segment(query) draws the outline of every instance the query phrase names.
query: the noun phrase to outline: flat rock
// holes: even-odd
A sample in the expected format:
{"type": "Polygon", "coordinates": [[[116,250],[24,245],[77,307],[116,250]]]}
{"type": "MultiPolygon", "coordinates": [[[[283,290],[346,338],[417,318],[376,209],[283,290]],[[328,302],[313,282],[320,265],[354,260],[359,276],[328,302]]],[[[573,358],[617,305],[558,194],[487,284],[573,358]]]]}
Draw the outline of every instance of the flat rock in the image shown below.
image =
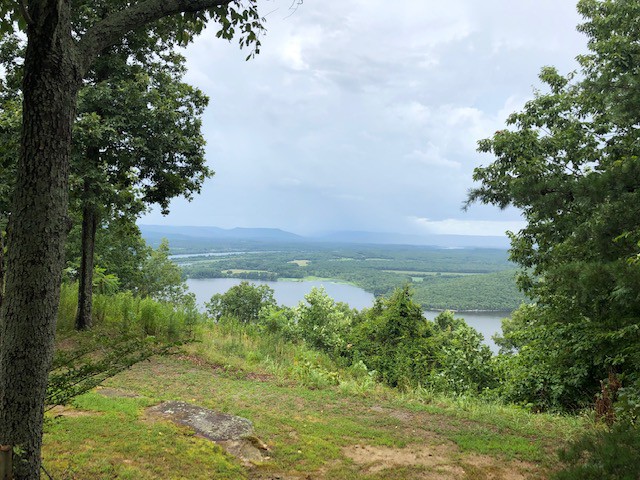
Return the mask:
{"type": "Polygon", "coordinates": [[[190,427],[199,435],[217,443],[230,454],[238,458],[247,467],[269,460],[267,445],[254,436],[252,423],[248,419],[218,412],[179,401],[169,401],[147,409],[147,414],[163,417],[178,424],[190,427]]]}
{"type": "Polygon", "coordinates": [[[183,402],[177,401],[168,401],[148,409],[149,413],[165,417],[176,423],[190,427],[198,434],[210,440],[218,442],[237,440],[241,440],[253,436],[253,425],[248,419],[218,412],[183,402]]]}

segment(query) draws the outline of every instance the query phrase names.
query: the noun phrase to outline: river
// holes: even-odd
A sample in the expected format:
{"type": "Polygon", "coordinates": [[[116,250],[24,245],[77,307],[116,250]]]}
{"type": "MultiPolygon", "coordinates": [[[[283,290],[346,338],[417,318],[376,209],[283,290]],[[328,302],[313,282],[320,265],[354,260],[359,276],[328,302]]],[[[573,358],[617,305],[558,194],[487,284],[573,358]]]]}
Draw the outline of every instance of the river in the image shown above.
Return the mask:
{"type": "MultiPolygon", "coordinates": [[[[252,283],[269,285],[274,291],[274,295],[278,304],[289,306],[294,306],[304,299],[304,295],[310,292],[313,287],[324,287],[328,295],[336,301],[344,302],[357,309],[372,307],[374,296],[360,288],[352,285],[322,280],[306,281],[270,281],[248,280],[252,283]]],[[[483,334],[486,343],[495,354],[499,350],[490,337],[501,331],[501,319],[508,316],[508,312],[461,312],[455,316],[463,317],[468,324],[483,334]]],[[[189,290],[195,294],[198,303],[202,308],[205,302],[209,301],[212,295],[226,292],[230,288],[238,284],[243,280],[230,278],[215,278],[211,279],[187,279],[189,290]]],[[[425,317],[432,321],[439,312],[426,310],[425,317]]]]}

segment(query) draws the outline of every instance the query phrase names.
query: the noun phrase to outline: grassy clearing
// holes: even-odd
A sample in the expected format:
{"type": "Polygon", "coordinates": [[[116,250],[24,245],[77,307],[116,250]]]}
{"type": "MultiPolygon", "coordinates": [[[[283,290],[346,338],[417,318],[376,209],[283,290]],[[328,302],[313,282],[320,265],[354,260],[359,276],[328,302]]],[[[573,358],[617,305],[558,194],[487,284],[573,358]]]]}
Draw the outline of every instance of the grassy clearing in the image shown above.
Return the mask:
{"type": "Polygon", "coordinates": [[[305,267],[309,265],[310,264],[310,260],[293,260],[286,263],[292,264],[295,264],[301,267],[305,267]]]}
{"type": "Polygon", "coordinates": [[[504,478],[544,478],[557,466],[553,450],[585,429],[587,419],[533,414],[517,408],[471,398],[450,398],[421,389],[401,393],[374,383],[366,373],[341,369],[323,354],[261,334],[256,328],[228,324],[201,328],[198,342],[183,348],[178,354],[143,362],[109,380],[105,386],[138,398],[106,396],[98,390],[77,398],[71,408],[47,423],[44,453],[45,466],[55,479],[136,478],[230,478],[396,479],[441,478],[495,479],[504,478]],[[194,436],[190,430],[144,416],[145,408],[165,400],[180,400],[251,419],[258,437],[270,447],[269,460],[248,470],[213,443],[194,436]]]}

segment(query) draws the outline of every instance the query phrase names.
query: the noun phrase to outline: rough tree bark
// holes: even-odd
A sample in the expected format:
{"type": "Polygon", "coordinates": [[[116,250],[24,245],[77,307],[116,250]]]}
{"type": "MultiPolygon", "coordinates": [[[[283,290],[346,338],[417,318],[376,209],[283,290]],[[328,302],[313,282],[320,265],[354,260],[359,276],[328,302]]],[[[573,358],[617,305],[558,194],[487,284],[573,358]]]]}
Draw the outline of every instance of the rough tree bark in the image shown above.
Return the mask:
{"type": "MultiPolygon", "coordinates": [[[[95,242],[98,219],[95,205],[89,200],[91,193],[91,182],[87,179],[84,180],[84,200],[82,216],[81,253],[81,259],[79,284],[78,307],[75,322],[75,328],[78,330],[84,330],[92,327],[92,305],[94,260],[95,242]]],[[[94,154],[98,154],[97,149],[92,149],[94,154]]]]}
{"type": "Polygon", "coordinates": [[[9,220],[6,285],[0,328],[0,444],[20,446],[23,453],[14,463],[15,478],[39,479],[44,399],[46,394],[47,378],[54,347],[54,338],[66,233],[66,216],[71,130],[79,81],[78,69],[69,53],[73,48],[70,32],[69,4],[57,1],[31,2],[30,16],[33,20],[27,31],[29,40],[24,62],[22,142],[11,216],[9,220]]]}
{"type": "Polygon", "coordinates": [[[0,310],[3,302],[4,292],[5,271],[4,248],[5,248],[4,241],[4,232],[0,229],[0,310]]]}

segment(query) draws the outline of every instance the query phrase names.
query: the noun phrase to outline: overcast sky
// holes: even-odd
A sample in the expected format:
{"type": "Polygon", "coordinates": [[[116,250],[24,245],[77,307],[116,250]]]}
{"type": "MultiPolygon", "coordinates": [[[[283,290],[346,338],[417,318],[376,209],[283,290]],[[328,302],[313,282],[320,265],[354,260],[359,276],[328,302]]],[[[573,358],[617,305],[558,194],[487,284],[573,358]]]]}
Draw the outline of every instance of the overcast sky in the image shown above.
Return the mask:
{"type": "Polygon", "coordinates": [[[206,30],[186,51],[189,72],[185,80],[203,90],[212,99],[203,121],[208,163],[217,172],[193,201],[174,200],[169,216],[163,217],[157,209],[140,220],[144,224],[258,227],[274,227],[305,234],[342,230],[365,230],[383,232],[493,235],[518,227],[519,213],[478,205],[465,212],[461,211],[474,167],[488,164],[492,157],[476,153],[476,142],[503,127],[505,118],[532,97],[541,66],[555,65],[564,73],[576,68],[575,56],[586,49],[586,38],[575,30],[580,20],[572,0],[395,0],[307,0],[294,12],[289,11],[291,0],[260,1],[261,13],[267,17],[267,32],[260,55],[245,63],[246,52],[215,37],[215,26],[206,30]]]}

